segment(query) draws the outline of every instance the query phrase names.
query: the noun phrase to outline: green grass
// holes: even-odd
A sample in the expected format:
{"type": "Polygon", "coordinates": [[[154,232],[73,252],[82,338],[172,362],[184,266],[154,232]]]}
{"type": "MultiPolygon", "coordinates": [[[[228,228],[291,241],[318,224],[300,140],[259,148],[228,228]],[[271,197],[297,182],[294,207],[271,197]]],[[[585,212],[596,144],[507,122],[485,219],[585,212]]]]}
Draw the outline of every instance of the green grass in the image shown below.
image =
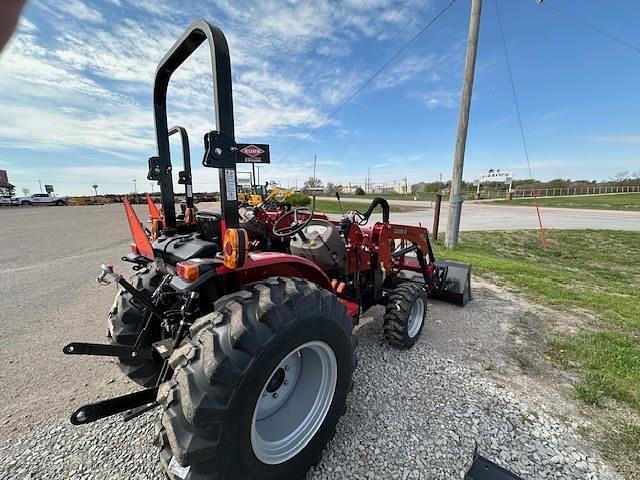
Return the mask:
{"type": "MultiPolygon", "coordinates": [[[[372,199],[377,197],[381,197],[386,199],[390,201],[395,200],[414,200],[414,194],[412,193],[407,194],[395,193],[383,193],[379,194],[366,194],[362,195],[348,194],[341,194],[341,197],[347,199],[355,198],[364,199],[372,199]]],[[[417,200],[426,201],[435,200],[435,193],[416,193],[415,196],[417,200]]],[[[322,193],[324,194],[318,196],[318,198],[324,197],[328,197],[335,198],[333,194],[326,194],[322,193]]]]}
{"type": "Polygon", "coordinates": [[[558,309],[593,318],[583,332],[576,335],[554,338],[549,355],[561,365],[581,365],[584,380],[576,388],[576,395],[589,404],[599,405],[605,397],[612,398],[640,408],[640,233],[619,231],[569,230],[549,230],[547,234],[548,247],[546,251],[541,248],[537,231],[489,232],[471,232],[463,234],[459,250],[439,252],[443,257],[472,263],[474,272],[522,292],[535,302],[558,309]]]}
{"type": "MultiPolygon", "coordinates": [[[[640,193],[626,193],[622,194],[594,195],[583,196],[563,197],[543,197],[538,199],[541,206],[554,207],[596,209],[617,210],[640,211],[640,193]]],[[[498,203],[502,205],[519,206],[528,206],[535,205],[535,199],[516,199],[512,201],[498,200],[491,203],[498,203]]]]}
{"type": "MultiPolygon", "coordinates": [[[[318,212],[329,213],[341,213],[341,211],[337,201],[321,199],[317,197],[316,200],[316,206],[315,210],[318,212]]],[[[360,212],[364,212],[368,209],[368,204],[349,201],[347,200],[341,200],[342,206],[345,213],[351,210],[359,210],[360,212]]],[[[390,212],[398,212],[402,210],[399,206],[390,205],[390,212]]],[[[379,212],[381,211],[378,207],[374,212],[379,212]]]]}

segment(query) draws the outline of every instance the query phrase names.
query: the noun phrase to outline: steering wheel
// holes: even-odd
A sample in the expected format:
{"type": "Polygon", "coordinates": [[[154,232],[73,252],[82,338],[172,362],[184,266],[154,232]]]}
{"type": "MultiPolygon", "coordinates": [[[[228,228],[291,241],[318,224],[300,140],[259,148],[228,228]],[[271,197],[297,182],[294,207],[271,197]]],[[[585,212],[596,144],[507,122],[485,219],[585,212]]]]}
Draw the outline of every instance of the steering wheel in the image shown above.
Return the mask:
{"type": "Polygon", "coordinates": [[[311,209],[304,207],[299,207],[291,210],[276,220],[276,221],[273,225],[272,230],[273,234],[278,237],[286,237],[294,235],[301,232],[311,221],[313,218],[313,212],[311,209]],[[307,215],[306,219],[299,221],[299,214],[307,215]]]}

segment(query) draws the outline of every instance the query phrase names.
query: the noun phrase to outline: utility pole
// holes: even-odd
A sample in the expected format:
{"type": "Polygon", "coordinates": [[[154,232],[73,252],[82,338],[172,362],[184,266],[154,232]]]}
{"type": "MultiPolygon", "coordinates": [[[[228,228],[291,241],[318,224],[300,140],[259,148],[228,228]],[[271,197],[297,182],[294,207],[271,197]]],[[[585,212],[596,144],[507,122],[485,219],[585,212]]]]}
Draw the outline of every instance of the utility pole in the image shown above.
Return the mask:
{"type": "Polygon", "coordinates": [[[154,191],[154,183],[152,182],[150,182],[151,190],[152,190],[152,194],[156,193],[154,191]]]}
{"type": "Polygon", "coordinates": [[[313,176],[313,187],[315,188],[317,187],[316,180],[316,168],[317,158],[315,154],[314,155],[314,159],[313,176]]]}
{"type": "Polygon", "coordinates": [[[42,184],[41,180],[38,180],[39,184],[40,191],[42,194],[42,184]]]}
{"type": "Polygon", "coordinates": [[[252,163],[252,178],[251,180],[253,185],[257,185],[256,178],[256,174],[255,163],[252,163]]]}
{"type": "Polygon", "coordinates": [[[475,69],[481,13],[482,0],[472,0],[471,12],[466,57],[464,78],[461,99],[456,142],[452,175],[445,247],[450,248],[456,248],[458,241],[460,222],[463,199],[462,185],[463,169],[471,101],[475,69]]]}
{"type": "Polygon", "coordinates": [[[367,179],[366,186],[366,193],[370,193],[371,188],[370,171],[370,167],[368,167],[367,179]]]}
{"type": "Polygon", "coordinates": [[[137,195],[138,192],[137,191],[136,179],[131,180],[133,181],[134,187],[134,193],[137,195]]]}

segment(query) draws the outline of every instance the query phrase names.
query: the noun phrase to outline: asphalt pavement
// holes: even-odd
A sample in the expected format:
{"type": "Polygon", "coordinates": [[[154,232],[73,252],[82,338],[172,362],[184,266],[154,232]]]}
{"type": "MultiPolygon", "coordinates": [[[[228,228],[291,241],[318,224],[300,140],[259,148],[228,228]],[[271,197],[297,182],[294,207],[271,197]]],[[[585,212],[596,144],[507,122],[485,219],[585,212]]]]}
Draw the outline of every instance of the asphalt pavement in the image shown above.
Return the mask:
{"type": "MultiPolygon", "coordinates": [[[[541,207],[540,215],[544,229],[606,229],[640,231],[640,211],[624,211],[560,208],[541,207]]],[[[539,229],[538,215],[535,207],[525,206],[505,206],[480,202],[464,202],[460,227],[461,231],[515,230],[524,229],[539,229]]],[[[433,217],[435,202],[428,201],[392,200],[390,204],[407,208],[416,207],[415,211],[392,212],[390,218],[393,223],[404,223],[414,225],[420,224],[431,229],[433,222],[433,217]]],[[[441,207],[440,226],[440,232],[445,230],[449,212],[449,202],[443,202],[441,207]]],[[[345,200],[366,203],[370,203],[371,199],[360,199],[350,198],[345,200]]],[[[375,222],[381,219],[381,214],[374,214],[372,218],[375,222]]]]}

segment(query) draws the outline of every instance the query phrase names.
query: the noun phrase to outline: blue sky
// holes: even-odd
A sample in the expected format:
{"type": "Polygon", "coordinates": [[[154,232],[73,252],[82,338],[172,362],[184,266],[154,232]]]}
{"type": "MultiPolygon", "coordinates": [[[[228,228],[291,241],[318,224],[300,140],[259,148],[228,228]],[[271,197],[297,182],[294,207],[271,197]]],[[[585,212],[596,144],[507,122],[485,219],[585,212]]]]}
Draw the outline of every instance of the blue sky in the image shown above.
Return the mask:
{"type": "MultiPolygon", "coordinates": [[[[222,28],[229,40],[232,61],[237,141],[271,143],[272,164],[261,169],[261,179],[299,186],[312,173],[313,155],[318,155],[318,177],[325,182],[362,184],[369,168],[374,182],[394,182],[407,177],[409,183],[450,177],[468,24],[470,0],[459,0],[422,37],[329,122],[326,117],[443,7],[448,0],[200,1],[168,2],[160,0],[34,0],[26,7],[17,33],[0,57],[0,168],[8,170],[10,182],[38,192],[38,179],[53,184],[61,194],[89,194],[95,182],[101,192],[131,192],[134,177],[140,191],[152,189],[146,179],[146,159],[155,153],[151,99],[153,75],[158,60],[193,19],[202,17],[222,28]]],[[[623,170],[640,171],[640,93],[640,54],[532,0],[499,0],[534,173],[537,178],[606,179],[623,170]]],[[[518,178],[528,177],[497,24],[494,0],[485,0],[465,169],[467,180],[492,167],[513,170],[518,178]]],[[[217,190],[217,172],[200,166],[203,134],[214,127],[207,53],[202,47],[172,80],[169,91],[169,124],[183,124],[190,133],[196,190],[217,190]]],[[[640,1],[546,0],[569,14],[579,17],[635,45],[640,45],[640,1]]],[[[181,159],[175,144],[172,155],[176,164],[181,159]]]]}

